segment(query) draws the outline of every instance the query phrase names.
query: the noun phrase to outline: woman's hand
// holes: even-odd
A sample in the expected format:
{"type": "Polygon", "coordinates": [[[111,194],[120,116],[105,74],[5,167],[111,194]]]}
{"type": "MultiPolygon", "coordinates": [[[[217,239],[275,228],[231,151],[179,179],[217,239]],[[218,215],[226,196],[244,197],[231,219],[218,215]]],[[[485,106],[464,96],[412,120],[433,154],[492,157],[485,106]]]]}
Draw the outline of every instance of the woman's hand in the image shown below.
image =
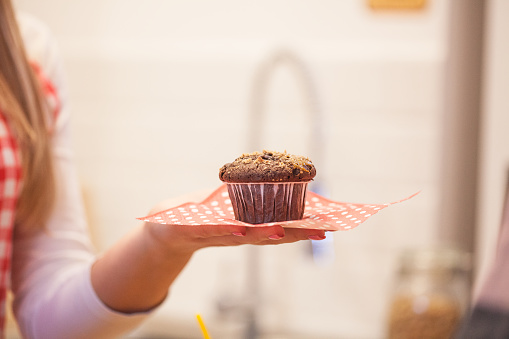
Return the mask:
{"type": "Polygon", "coordinates": [[[205,247],[224,246],[236,246],[245,244],[264,245],[270,245],[288,243],[292,243],[297,241],[310,239],[315,240],[320,240],[325,238],[325,232],[322,230],[317,230],[293,228],[284,228],[280,225],[251,227],[232,225],[222,225],[218,226],[212,225],[190,226],[168,225],[149,223],[145,223],[145,228],[147,232],[156,246],[160,246],[162,252],[166,251],[170,254],[190,255],[197,250],[205,247]]]}
{"type": "MultiPolygon", "coordinates": [[[[264,245],[270,245],[288,243],[292,243],[301,240],[320,240],[325,239],[325,232],[322,230],[316,230],[293,228],[284,228],[278,225],[249,227],[234,225],[223,225],[219,226],[211,225],[184,226],[159,224],[146,222],[144,227],[148,235],[150,235],[155,246],[161,246],[160,250],[163,252],[167,251],[169,255],[190,255],[197,250],[205,247],[226,246],[236,246],[245,244],[264,245]]],[[[150,213],[151,215],[169,208],[180,205],[185,202],[194,201],[203,201],[211,192],[207,190],[165,201],[156,206],[150,213]]]]}

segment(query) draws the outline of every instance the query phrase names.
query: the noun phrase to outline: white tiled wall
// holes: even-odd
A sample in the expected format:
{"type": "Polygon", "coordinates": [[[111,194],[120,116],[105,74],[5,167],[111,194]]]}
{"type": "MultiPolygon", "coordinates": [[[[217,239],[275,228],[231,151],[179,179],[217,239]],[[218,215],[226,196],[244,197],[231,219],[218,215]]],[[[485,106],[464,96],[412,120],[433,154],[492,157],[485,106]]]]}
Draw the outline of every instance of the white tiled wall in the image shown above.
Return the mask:
{"type": "MultiPolygon", "coordinates": [[[[314,264],[306,243],[259,249],[262,266],[261,323],[264,330],[316,338],[383,338],[386,305],[396,257],[401,248],[433,244],[438,219],[441,135],[443,100],[443,74],[446,56],[447,1],[429,1],[426,9],[416,12],[373,12],[361,0],[335,1],[181,1],[49,0],[42,2],[18,0],[17,5],[45,20],[59,39],[68,75],[73,112],[74,138],[78,167],[98,248],[102,249],[113,243],[158,201],[192,191],[219,186],[218,168],[247,150],[247,121],[254,70],[270,53],[281,47],[291,49],[306,61],[317,86],[326,131],[323,163],[317,163],[319,180],[323,181],[331,198],[343,201],[386,203],[422,190],[418,197],[385,210],[354,231],[334,234],[335,259],[328,267],[314,264]]],[[[227,324],[218,321],[215,303],[225,292],[242,296],[246,273],[246,248],[208,249],[198,253],[173,287],[170,299],[137,335],[155,334],[200,337],[193,315],[201,312],[221,338],[228,338],[227,324]]],[[[284,67],[275,74],[268,101],[264,148],[276,148],[309,155],[309,125],[300,90],[284,67]]]]}

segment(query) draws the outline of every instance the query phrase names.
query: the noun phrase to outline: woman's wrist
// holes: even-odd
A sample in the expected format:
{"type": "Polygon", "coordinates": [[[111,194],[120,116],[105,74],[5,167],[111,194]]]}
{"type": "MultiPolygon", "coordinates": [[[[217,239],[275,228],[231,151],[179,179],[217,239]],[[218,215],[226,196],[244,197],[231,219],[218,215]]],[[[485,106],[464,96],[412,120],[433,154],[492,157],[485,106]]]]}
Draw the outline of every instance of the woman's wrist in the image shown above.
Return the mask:
{"type": "Polygon", "coordinates": [[[174,262],[176,260],[189,260],[193,254],[198,248],[190,245],[190,241],[186,241],[175,234],[172,234],[171,226],[151,223],[144,223],[142,227],[142,235],[147,253],[151,255],[155,261],[162,263],[174,262]]]}

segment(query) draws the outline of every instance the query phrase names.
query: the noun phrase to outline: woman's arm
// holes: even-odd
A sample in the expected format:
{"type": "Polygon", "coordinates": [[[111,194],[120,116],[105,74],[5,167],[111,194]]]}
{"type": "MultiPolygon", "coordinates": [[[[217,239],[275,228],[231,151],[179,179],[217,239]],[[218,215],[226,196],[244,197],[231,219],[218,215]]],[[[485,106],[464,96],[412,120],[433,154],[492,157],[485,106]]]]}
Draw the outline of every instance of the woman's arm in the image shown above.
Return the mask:
{"type": "Polygon", "coordinates": [[[296,229],[284,229],[280,226],[253,228],[232,225],[216,226],[197,226],[189,227],[144,223],[120,241],[95,262],[92,268],[92,283],[96,292],[101,300],[112,309],[125,313],[145,311],[154,307],[161,303],[167,294],[170,286],[188,262],[195,251],[201,248],[215,246],[233,246],[245,244],[274,244],[289,243],[311,238],[316,239],[324,238],[324,231],[318,230],[296,229]]]}

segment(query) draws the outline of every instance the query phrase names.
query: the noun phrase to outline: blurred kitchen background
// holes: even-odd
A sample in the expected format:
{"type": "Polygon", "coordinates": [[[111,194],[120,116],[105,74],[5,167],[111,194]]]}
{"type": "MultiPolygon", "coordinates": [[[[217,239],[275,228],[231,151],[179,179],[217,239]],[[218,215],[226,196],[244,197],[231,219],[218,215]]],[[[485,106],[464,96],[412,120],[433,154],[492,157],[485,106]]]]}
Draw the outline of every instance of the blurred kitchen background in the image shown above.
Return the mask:
{"type": "Polygon", "coordinates": [[[386,0],[277,0],[245,1],[223,0],[45,0],[14,0],[19,9],[39,17],[50,27],[59,43],[66,70],[72,114],[76,158],[93,239],[99,250],[107,248],[136,224],[159,201],[195,191],[219,187],[218,170],[225,163],[252,148],[282,150],[311,157],[318,169],[316,190],[334,200],[373,203],[389,203],[421,190],[419,196],[381,212],[353,231],[333,233],[323,244],[304,243],[256,249],[248,247],[207,249],[197,253],[174,286],[168,299],[147,323],[132,334],[131,338],[201,338],[194,314],[201,313],[213,338],[248,338],[246,327],[255,318],[259,338],[382,338],[386,337],[388,311],[400,254],[406,248],[458,248],[473,255],[473,294],[492,256],[500,218],[509,157],[509,100],[506,93],[509,86],[509,2],[504,0],[386,0]],[[256,316],[251,318],[244,302],[254,281],[256,293],[256,316]],[[256,255],[256,272],[249,266],[256,255]]]}

